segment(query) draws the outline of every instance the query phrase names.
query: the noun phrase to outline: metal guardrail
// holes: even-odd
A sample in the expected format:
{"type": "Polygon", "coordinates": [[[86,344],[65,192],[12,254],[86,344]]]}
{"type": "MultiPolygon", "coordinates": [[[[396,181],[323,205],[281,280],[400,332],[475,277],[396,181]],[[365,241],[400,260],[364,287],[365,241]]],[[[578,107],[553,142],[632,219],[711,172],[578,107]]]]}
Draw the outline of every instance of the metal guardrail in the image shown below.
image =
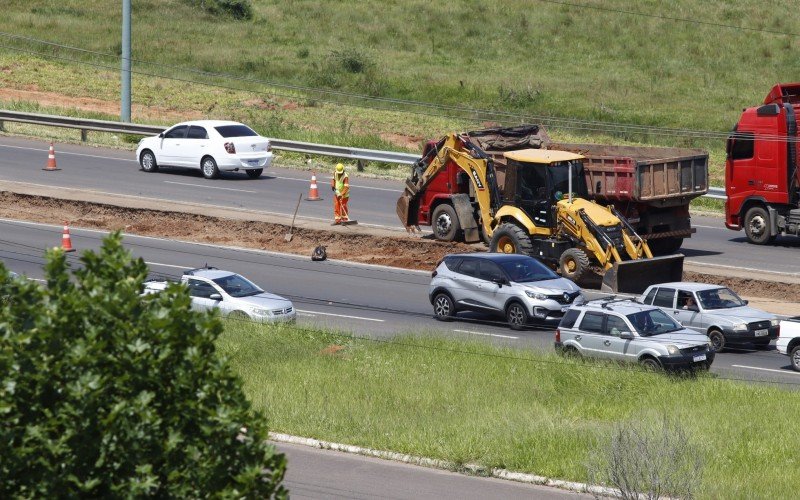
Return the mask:
{"type": "MultiPolygon", "coordinates": [[[[59,127],[81,129],[82,139],[86,141],[86,131],[98,131],[131,134],[136,135],[154,135],[166,130],[163,126],[143,125],[128,123],[21,112],[0,110],[0,130],[4,121],[26,123],[59,127]]],[[[360,161],[374,161],[397,164],[412,164],[418,159],[419,155],[397,152],[345,147],[270,138],[272,149],[314,155],[330,156],[360,161]]],[[[705,197],[724,200],[726,197],[724,188],[710,187],[705,197]]]]}

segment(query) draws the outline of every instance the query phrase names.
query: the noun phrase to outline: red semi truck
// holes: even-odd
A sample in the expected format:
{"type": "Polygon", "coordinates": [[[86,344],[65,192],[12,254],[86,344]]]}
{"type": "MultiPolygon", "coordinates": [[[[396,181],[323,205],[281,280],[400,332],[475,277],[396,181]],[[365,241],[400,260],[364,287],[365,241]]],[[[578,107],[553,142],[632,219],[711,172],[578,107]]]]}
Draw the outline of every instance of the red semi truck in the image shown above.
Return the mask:
{"type": "MultiPolygon", "coordinates": [[[[586,183],[592,199],[605,205],[612,205],[624,215],[640,235],[647,238],[649,246],[656,255],[674,254],[685,239],[696,231],[690,224],[689,205],[691,200],[706,193],[708,188],[708,154],[702,150],[670,148],[615,146],[587,144],[552,143],[544,130],[535,124],[517,127],[488,129],[468,133],[471,139],[493,158],[500,186],[504,185],[504,161],[503,152],[533,147],[574,152],[584,156],[586,183]]],[[[432,226],[434,236],[439,240],[451,241],[460,237],[459,217],[450,199],[455,194],[469,194],[470,184],[458,167],[449,166],[431,182],[420,200],[418,218],[420,225],[432,226]]],[[[424,156],[437,141],[431,141],[426,144],[424,156]]]]}
{"type": "Polygon", "coordinates": [[[725,205],[726,225],[729,229],[738,230],[744,229],[748,240],[756,244],[769,244],[779,235],[800,235],[800,176],[798,169],[797,113],[800,107],[800,83],[774,85],[762,105],[745,109],[727,141],[725,180],[727,199],[725,205]]]}

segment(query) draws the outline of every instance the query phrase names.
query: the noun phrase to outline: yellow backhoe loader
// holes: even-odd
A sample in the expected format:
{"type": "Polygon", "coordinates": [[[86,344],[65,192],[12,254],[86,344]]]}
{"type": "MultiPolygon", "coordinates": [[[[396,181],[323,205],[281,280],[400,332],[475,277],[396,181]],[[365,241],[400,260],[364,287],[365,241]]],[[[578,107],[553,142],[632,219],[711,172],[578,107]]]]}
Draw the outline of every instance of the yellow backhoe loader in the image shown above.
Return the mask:
{"type": "Polygon", "coordinates": [[[627,220],[612,207],[608,208],[588,200],[581,155],[563,151],[527,149],[504,152],[504,198],[498,186],[498,176],[492,159],[466,135],[450,134],[441,140],[414,164],[411,177],[406,180],[405,191],[396,204],[398,216],[407,229],[417,225],[419,199],[439,173],[448,168],[459,168],[470,185],[469,193],[453,195],[451,201],[466,241],[482,240],[489,245],[491,251],[528,254],[558,268],[563,276],[581,282],[592,275],[602,275],[602,290],[626,293],[642,293],[650,284],[682,280],[683,254],[654,258],[646,241],[637,234],[627,220]]]}

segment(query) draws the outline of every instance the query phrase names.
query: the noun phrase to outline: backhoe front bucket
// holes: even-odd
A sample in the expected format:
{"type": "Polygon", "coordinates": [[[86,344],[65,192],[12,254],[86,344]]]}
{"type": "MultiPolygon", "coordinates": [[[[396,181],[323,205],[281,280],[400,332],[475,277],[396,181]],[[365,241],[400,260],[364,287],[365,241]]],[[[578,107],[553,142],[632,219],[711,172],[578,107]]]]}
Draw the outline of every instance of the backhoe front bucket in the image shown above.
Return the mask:
{"type": "Polygon", "coordinates": [[[413,195],[407,187],[405,191],[397,201],[396,212],[402,224],[406,228],[417,226],[418,220],[419,198],[413,195]]]}
{"type": "Polygon", "coordinates": [[[612,268],[607,271],[603,277],[601,291],[620,293],[641,294],[652,284],[682,281],[684,255],[680,254],[650,258],[645,258],[615,263],[612,268]]]}

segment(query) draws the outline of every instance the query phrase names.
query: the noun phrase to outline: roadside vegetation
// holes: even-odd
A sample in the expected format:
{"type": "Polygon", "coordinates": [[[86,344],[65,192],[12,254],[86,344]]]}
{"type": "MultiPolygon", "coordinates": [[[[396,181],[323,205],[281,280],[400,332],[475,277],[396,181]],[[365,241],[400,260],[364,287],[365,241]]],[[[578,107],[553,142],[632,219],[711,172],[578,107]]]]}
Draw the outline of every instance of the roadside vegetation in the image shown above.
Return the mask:
{"type": "MultiPolygon", "coordinates": [[[[344,334],[285,326],[266,326],[228,320],[216,346],[227,356],[244,383],[245,391],[255,408],[266,413],[274,431],[465,463],[472,463],[579,481],[610,476],[608,469],[598,470],[597,465],[620,454],[619,442],[648,442],[647,436],[656,436],[654,443],[668,442],[684,454],[674,459],[684,470],[687,463],[700,464],[702,469],[689,477],[702,478],[699,485],[686,485],[700,498],[787,498],[795,495],[791,481],[786,481],[785,472],[799,467],[789,439],[795,430],[791,419],[779,417],[800,412],[800,393],[775,387],[717,379],[706,375],[695,378],[673,377],[610,364],[567,360],[549,353],[493,347],[483,343],[409,336],[385,341],[358,340],[344,334]]],[[[649,463],[664,463],[664,457],[655,457],[649,463]]]]}

